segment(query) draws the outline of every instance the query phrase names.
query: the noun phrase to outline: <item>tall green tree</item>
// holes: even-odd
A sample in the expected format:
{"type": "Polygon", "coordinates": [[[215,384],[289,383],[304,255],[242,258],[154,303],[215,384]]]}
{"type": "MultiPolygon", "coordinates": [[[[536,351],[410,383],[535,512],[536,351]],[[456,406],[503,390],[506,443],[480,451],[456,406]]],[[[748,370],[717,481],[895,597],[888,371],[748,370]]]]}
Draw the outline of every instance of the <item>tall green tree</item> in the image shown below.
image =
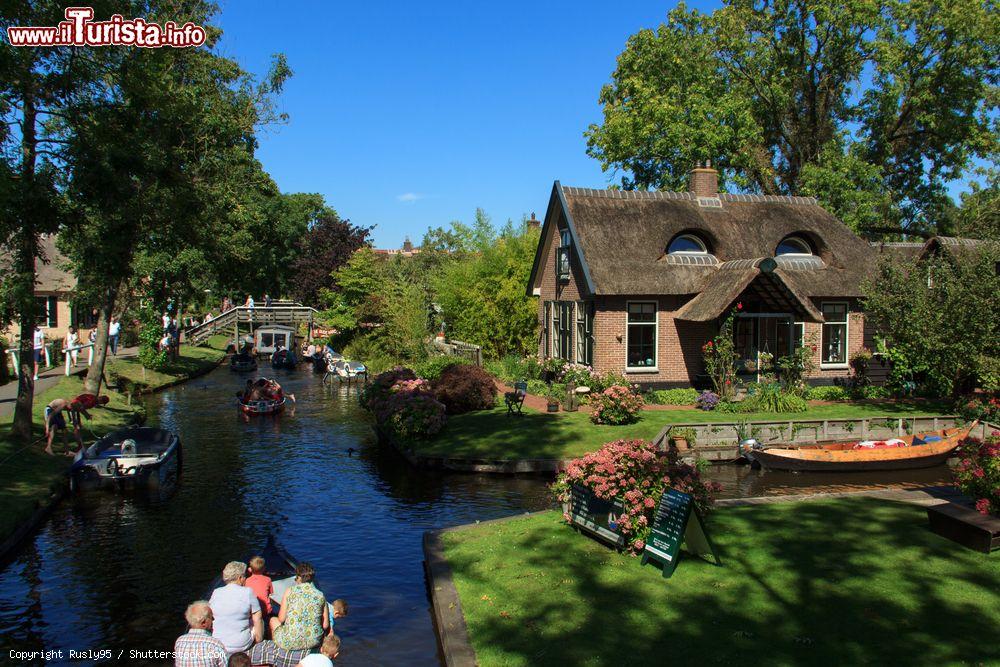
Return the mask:
{"type": "Polygon", "coordinates": [[[918,371],[932,390],[944,395],[959,394],[985,382],[1000,364],[1000,275],[996,272],[1000,258],[1000,247],[993,242],[975,250],[966,249],[957,254],[931,258],[917,265],[901,266],[887,259],[880,263],[877,273],[864,286],[866,319],[884,337],[894,364],[893,373],[918,371]]]}
{"type": "MultiPolygon", "coordinates": [[[[13,436],[25,441],[32,437],[32,405],[34,392],[32,361],[32,336],[35,324],[35,261],[50,261],[40,254],[39,236],[57,231],[64,211],[58,185],[65,171],[65,123],[70,105],[94,95],[94,84],[99,74],[92,61],[71,48],[15,48],[2,39],[0,48],[0,175],[4,180],[0,193],[6,198],[0,209],[0,245],[10,259],[3,271],[0,291],[6,304],[5,313],[18,321],[20,334],[18,391],[12,427],[13,436]]],[[[0,32],[13,25],[56,25],[63,17],[64,3],[47,0],[0,3],[0,32]]],[[[96,10],[101,11],[111,3],[95,2],[96,10]]]]}
{"type": "MultiPolygon", "coordinates": [[[[279,56],[267,81],[257,82],[234,63],[212,51],[221,31],[209,25],[209,40],[203,49],[120,49],[107,51],[99,96],[74,105],[68,122],[71,174],[67,196],[78,212],[62,237],[75,265],[82,292],[99,306],[95,358],[85,382],[86,391],[99,391],[106,352],[108,322],[123,282],[133,280],[137,268],[145,269],[142,279],[154,287],[164,283],[175,297],[189,296],[191,275],[201,275],[210,264],[211,252],[233,217],[233,210],[213,210],[228,191],[256,192],[247,171],[270,183],[253,157],[255,127],[267,118],[271,95],[278,92],[289,71],[279,56]]],[[[174,3],[146,2],[143,14],[151,20],[191,21],[206,26],[217,8],[210,3],[188,2],[182,9],[174,3]]],[[[243,196],[241,203],[253,205],[253,200],[243,196]]]]}
{"type": "Polygon", "coordinates": [[[732,189],[769,194],[813,194],[855,229],[913,233],[932,229],[947,206],[947,183],[964,176],[977,159],[994,160],[997,152],[997,96],[1000,19],[991,0],[850,0],[846,3],[829,0],[730,0],[709,16],[680,5],[657,30],[643,30],[630,37],[609,83],[599,93],[605,120],[587,130],[588,153],[601,161],[603,169],[620,171],[622,188],[685,189],[687,171],[697,162],[711,158],[720,169],[723,183],[732,189]]]}

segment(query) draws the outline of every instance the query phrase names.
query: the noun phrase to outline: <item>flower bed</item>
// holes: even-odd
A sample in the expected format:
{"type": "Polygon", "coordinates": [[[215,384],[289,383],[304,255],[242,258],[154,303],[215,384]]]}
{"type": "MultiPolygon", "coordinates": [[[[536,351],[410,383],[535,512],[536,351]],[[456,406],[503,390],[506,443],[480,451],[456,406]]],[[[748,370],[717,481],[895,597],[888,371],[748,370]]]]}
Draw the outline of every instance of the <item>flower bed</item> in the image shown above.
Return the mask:
{"type": "Polygon", "coordinates": [[[376,376],[360,396],[361,405],[373,413],[379,425],[391,429],[395,435],[405,438],[426,438],[440,433],[446,423],[445,406],[435,398],[429,381],[417,377],[412,370],[397,367],[376,376]]]}
{"type": "Polygon", "coordinates": [[[661,497],[667,488],[673,488],[692,495],[696,508],[707,513],[712,503],[712,494],[722,488],[715,483],[702,481],[697,467],[679,461],[675,453],[661,453],[650,442],[643,440],[618,440],[605,444],[600,450],[571,461],[552,488],[560,502],[568,502],[572,485],[579,484],[587,487],[600,498],[611,501],[620,498],[624,507],[624,514],[618,517],[619,528],[629,548],[635,553],[641,552],[650,531],[650,524],[661,497]]]}
{"type": "Polygon", "coordinates": [[[631,388],[619,386],[612,386],[591,397],[592,408],[591,415],[591,421],[595,424],[623,425],[635,423],[638,419],[644,403],[642,396],[631,388]]]}
{"type": "Polygon", "coordinates": [[[976,509],[983,514],[991,514],[1000,517],[1000,431],[993,431],[986,439],[968,438],[962,443],[960,451],[960,460],[955,473],[957,484],[963,493],[974,500],[976,509]]]}

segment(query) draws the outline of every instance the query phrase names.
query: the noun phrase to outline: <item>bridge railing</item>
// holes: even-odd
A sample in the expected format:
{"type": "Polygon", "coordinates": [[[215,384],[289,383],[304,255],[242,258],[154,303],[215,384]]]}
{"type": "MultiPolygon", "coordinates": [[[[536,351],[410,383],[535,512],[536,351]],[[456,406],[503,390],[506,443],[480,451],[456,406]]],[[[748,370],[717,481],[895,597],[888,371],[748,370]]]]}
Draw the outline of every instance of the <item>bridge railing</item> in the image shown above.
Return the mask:
{"type": "Polygon", "coordinates": [[[241,324],[248,324],[252,327],[269,324],[280,324],[293,325],[304,322],[311,323],[317,312],[314,308],[295,303],[288,303],[282,302],[277,305],[273,304],[269,307],[254,307],[238,306],[224,312],[211,320],[185,330],[185,336],[188,343],[198,344],[214,333],[241,324]]]}

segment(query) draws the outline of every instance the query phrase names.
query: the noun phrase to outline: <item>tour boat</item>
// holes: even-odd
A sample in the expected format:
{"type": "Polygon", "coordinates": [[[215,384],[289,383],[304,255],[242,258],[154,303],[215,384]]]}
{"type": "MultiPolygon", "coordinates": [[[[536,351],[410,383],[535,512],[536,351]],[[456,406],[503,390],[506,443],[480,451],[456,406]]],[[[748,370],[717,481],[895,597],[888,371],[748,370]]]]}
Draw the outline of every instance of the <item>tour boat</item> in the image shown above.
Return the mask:
{"type": "Polygon", "coordinates": [[[740,453],[752,462],[758,462],[763,468],[778,470],[820,472],[875,471],[931,467],[945,462],[976,424],[975,422],[967,428],[952,428],[884,440],[838,442],[790,447],[764,448],[758,443],[743,442],[740,446],[740,453]]]}
{"type": "Polygon", "coordinates": [[[177,435],[165,430],[149,427],[132,426],[117,430],[101,438],[78,454],[70,469],[70,488],[75,491],[102,488],[118,489],[123,488],[146,488],[157,489],[179,474],[182,461],[181,443],[177,435]]]}
{"type": "Polygon", "coordinates": [[[242,373],[243,372],[251,372],[257,370],[257,363],[254,358],[246,354],[241,353],[233,356],[230,363],[231,370],[242,373]]]}
{"type": "Polygon", "coordinates": [[[279,349],[272,355],[271,362],[272,368],[282,368],[294,370],[297,366],[297,359],[294,353],[286,349],[279,349]]]}
{"type": "Polygon", "coordinates": [[[276,400],[261,400],[246,402],[239,400],[238,405],[239,409],[246,415],[268,415],[277,414],[283,411],[285,403],[284,396],[280,399],[276,400]]]}

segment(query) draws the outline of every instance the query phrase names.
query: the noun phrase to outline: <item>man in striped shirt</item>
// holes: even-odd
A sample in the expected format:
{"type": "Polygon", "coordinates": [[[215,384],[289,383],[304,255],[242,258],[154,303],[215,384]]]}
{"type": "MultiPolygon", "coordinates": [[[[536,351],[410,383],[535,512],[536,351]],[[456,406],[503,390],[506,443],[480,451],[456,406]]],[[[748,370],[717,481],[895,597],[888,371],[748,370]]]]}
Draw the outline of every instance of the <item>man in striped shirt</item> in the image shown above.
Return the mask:
{"type": "Polygon", "coordinates": [[[227,667],[228,658],[225,646],[220,640],[213,637],[211,633],[214,619],[212,611],[207,601],[201,600],[195,602],[188,606],[185,615],[186,620],[190,628],[189,632],[183,635],[176,640],[174,648],[175,660],[175,667],[227,667]]]}

